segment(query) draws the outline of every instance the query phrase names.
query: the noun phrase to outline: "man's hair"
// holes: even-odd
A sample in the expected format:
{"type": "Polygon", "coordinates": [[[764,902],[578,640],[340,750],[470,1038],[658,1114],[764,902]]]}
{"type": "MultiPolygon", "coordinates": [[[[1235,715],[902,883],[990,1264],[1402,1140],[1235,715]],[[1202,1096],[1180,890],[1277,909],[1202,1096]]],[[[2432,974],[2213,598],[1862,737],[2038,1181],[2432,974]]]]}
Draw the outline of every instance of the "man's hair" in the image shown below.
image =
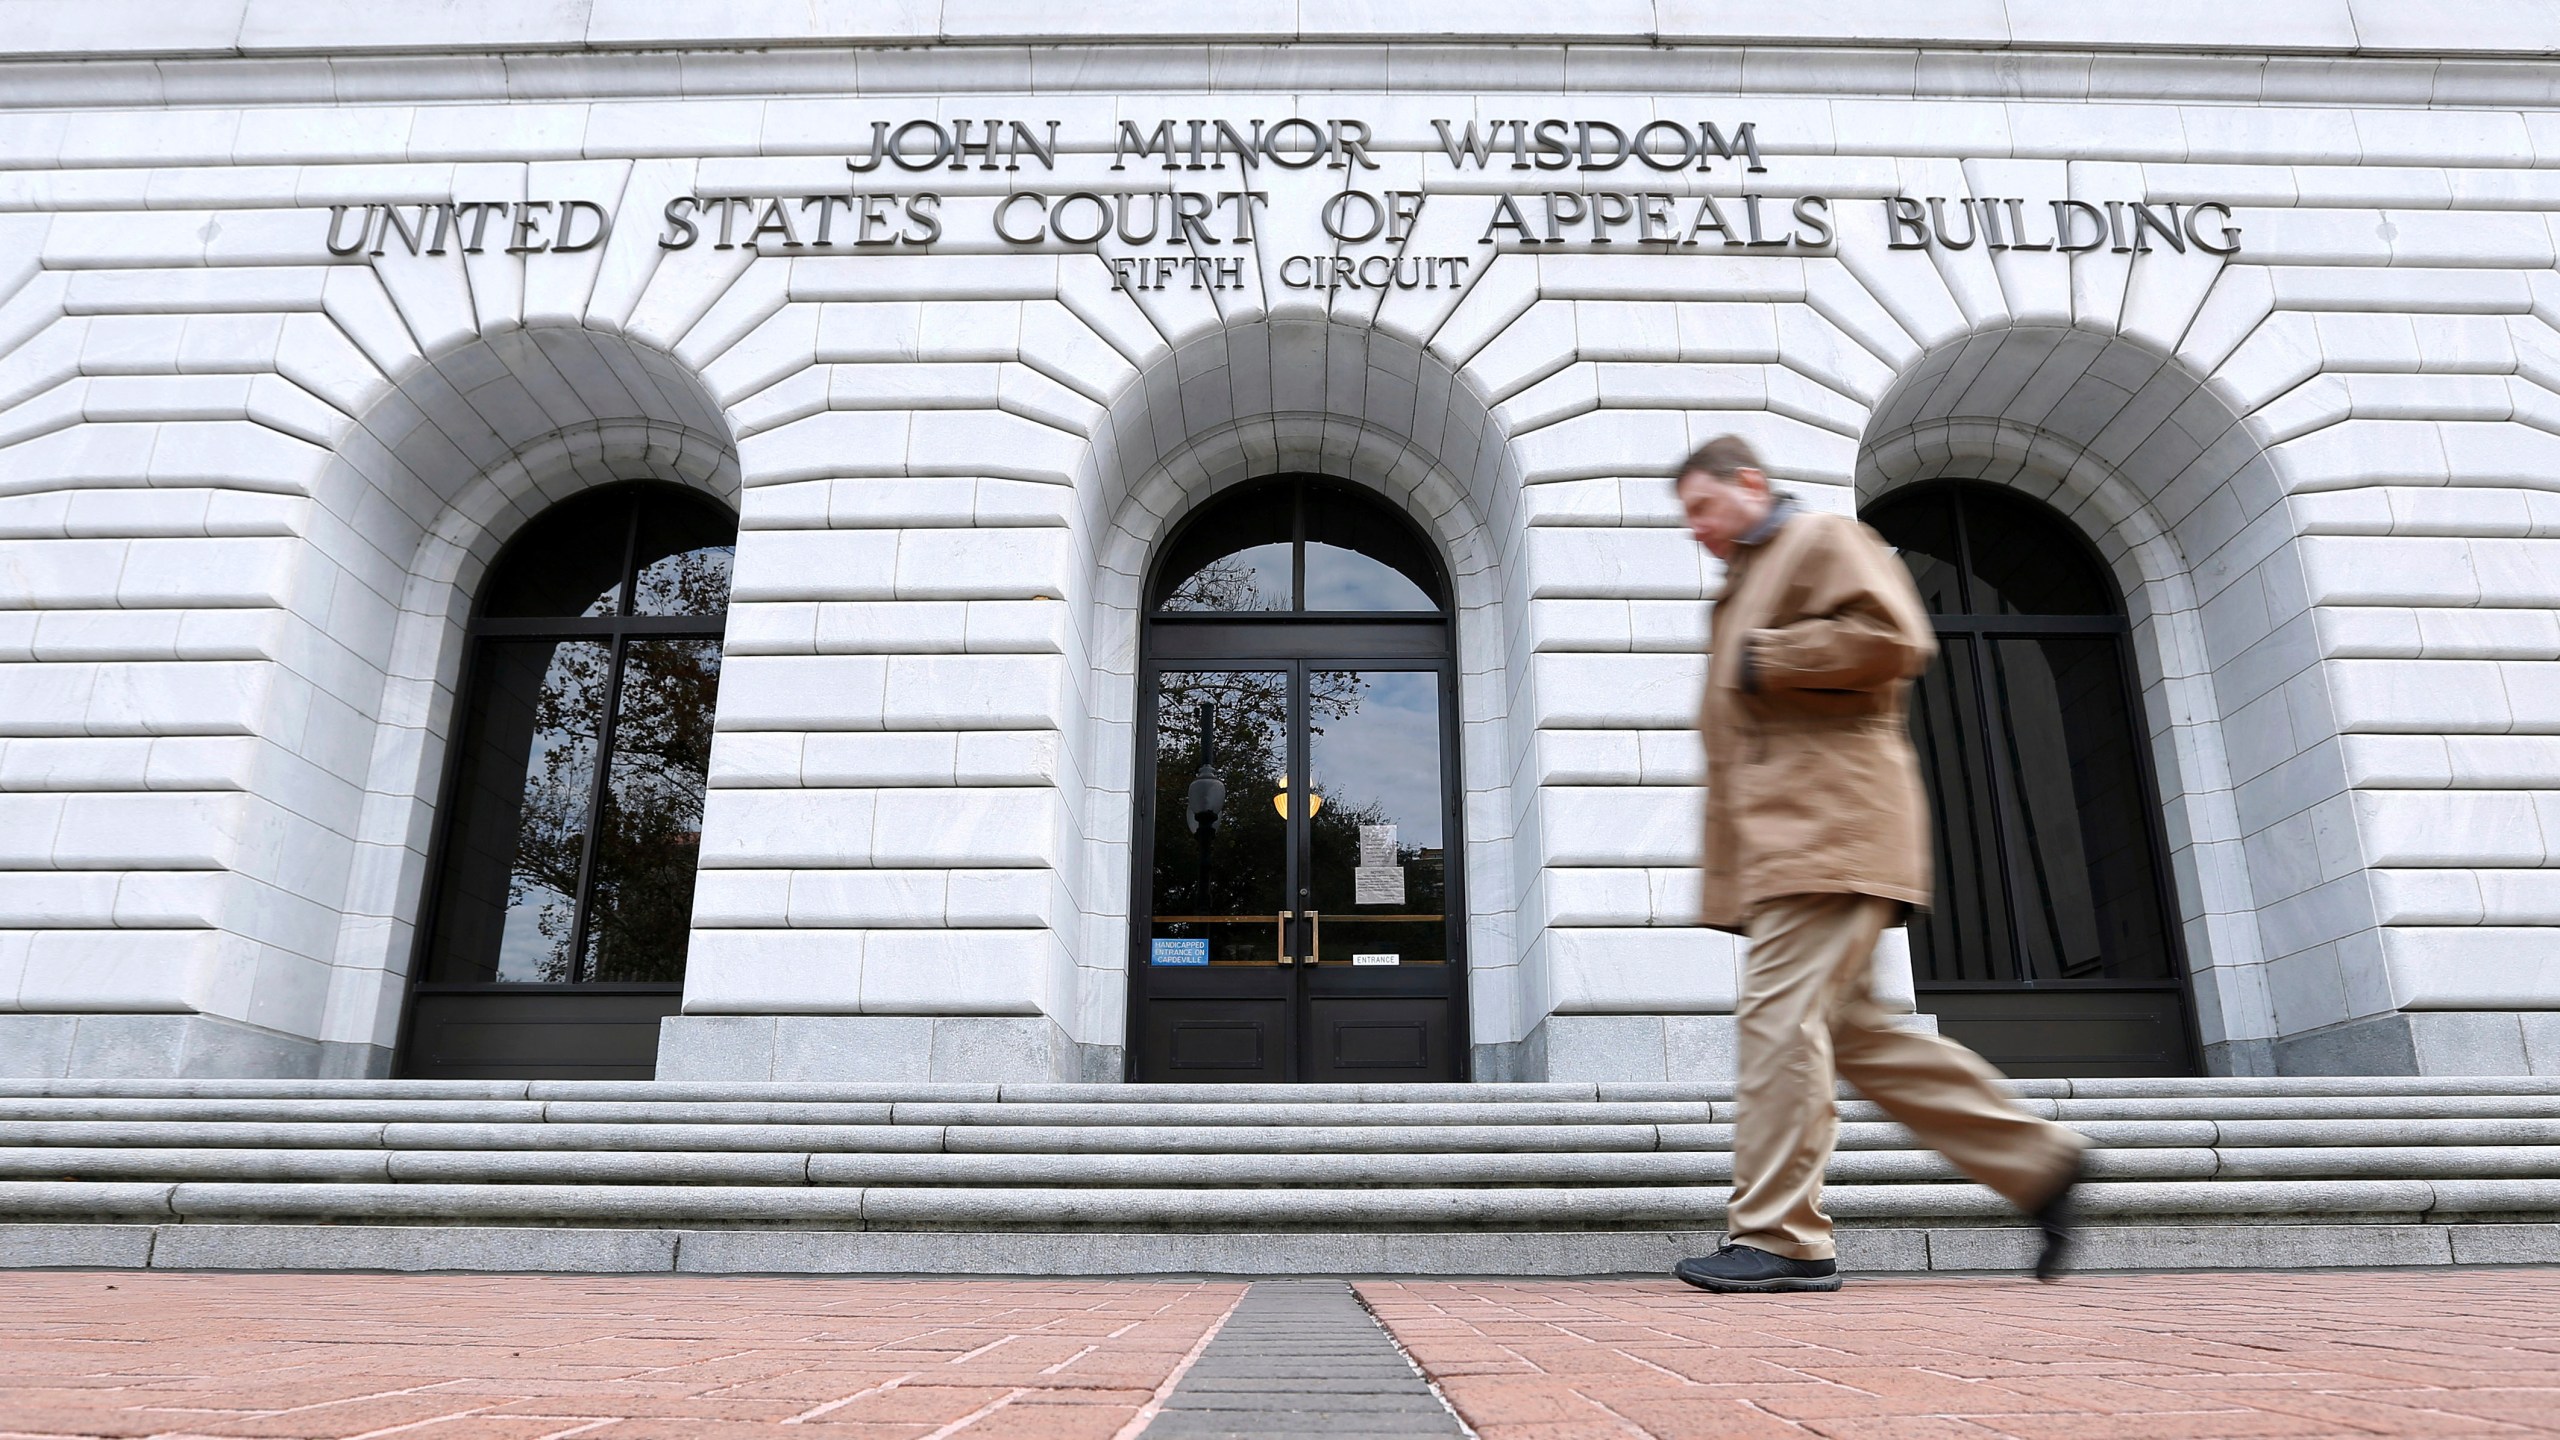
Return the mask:
{"type": "Polygon", "coordinates": [[[1758,456],[1748,442],[1736,435],[1727,434],[1711,440],[1688,456],[1672,477],[1676,483],[1690,473],[1705,473],[1719,480],[1728,480],[1742,469],[1763,469],[1758,456]]]}

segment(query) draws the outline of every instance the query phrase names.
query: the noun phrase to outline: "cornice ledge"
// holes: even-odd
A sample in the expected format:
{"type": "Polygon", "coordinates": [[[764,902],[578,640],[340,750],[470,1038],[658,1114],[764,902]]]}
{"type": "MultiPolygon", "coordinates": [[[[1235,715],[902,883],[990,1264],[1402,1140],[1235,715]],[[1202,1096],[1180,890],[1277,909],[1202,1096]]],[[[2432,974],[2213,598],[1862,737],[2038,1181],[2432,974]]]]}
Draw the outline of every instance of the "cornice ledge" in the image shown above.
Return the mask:
{"type": "Polygon", "coordinates": [[[1804,0],[1792,5],[1738,5],[1729,0],[1583,0],[1571,8],[1543,0],[1178,0],[1116,0],[1094,7],[1048,0],[733,0],[683,6],[662,0],[444,0],[436,5],[290,0],[10,0],[0,56],[14,60],[183,59],[380,55],[759,50],[813,47],[1399,44],[1741,46],[2101,51],[2184,55],[2538,59],[2560,56],[2560,0],[2150,0],[2140,7],[2069,5],[2050,0],[1804,0]]]}

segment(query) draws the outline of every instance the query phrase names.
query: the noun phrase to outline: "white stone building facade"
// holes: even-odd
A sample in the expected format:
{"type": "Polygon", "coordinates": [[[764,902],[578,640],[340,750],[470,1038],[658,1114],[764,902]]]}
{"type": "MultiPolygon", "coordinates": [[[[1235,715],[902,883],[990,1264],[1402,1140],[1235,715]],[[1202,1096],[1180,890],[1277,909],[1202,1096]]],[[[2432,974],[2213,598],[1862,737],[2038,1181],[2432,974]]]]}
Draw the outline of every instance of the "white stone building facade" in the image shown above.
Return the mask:
{"type": "Polygon", "coordinates": [[[0,1074],[102,1076],[365,1075],[403,1066],[486,576],[528,524],[591,488],[641,479],[706,494],[737,519],[683,976],[654,1052],[660,1079],[1119,1079],[1130,1075],[1149,582],[1176,527],[1240,485],[1311,474],[1375,495],[1437,547],[1450,637],[1456,1072],[1479,1079],[1698,1079],[1729,1070],[1737,942],[1689,924],[1704,780],[1691,723],[1717,566],[1686,538],[1664,476],[1697,443],[1740,433],[1808,506],[1861,514],[1913,486],[1954,479],[2027,497],[2077,530],[2115,589],[2190,1065],[2213,1073],[2560,1073],[2560,63],[2560,21],[2519,6],[2348,3],[1779,7],[1749,16],[1679,0],[1387,7],[1274,0],[1078,8],[951,0],[869,6],[23,1],[0,31],[0,1074]]]}

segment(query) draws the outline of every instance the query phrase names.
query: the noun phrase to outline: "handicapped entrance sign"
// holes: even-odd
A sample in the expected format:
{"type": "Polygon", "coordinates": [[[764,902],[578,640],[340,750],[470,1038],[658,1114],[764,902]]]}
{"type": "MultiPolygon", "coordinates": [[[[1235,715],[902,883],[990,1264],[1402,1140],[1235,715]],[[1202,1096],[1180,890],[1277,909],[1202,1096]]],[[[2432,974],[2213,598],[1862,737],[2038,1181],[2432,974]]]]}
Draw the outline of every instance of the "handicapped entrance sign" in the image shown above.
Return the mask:
{"type": "Polygon", "coordinates": [[[1206,938],[1174,939],[1157,939],[1151,940],[1151,964],[1158,966],[1206,966],[1209,962],[1209,947],[1206,938]]]}

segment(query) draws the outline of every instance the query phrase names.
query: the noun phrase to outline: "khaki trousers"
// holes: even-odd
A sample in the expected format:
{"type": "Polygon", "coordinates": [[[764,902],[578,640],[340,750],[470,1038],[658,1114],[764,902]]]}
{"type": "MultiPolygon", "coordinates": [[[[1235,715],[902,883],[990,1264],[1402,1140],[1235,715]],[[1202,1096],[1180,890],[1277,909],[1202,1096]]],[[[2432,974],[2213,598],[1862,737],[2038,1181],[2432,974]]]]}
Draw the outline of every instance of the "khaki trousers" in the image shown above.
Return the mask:
{"type": "Polygon", "coordinates": [[[1943,1037],[1898,1027],[1871,996],[1872,952],[1884,928],[1899,910],[1898,902],[1852,894],[1801,894],[1766,901],[1747,921],[1749,941],[1738,1013],[1738,1087],[1728,1241],[1797,1259],[1833,1258],[1832,1220],[1818,1207],[1823,1174],[1836,1138],[1834,1071],[1968,1175],[2026,1211],[2038,1207],[2062,1181],[2085,1142],[2069,1129],[2024,1113],[1998,1088],[1999,1074],[1968,1049],[1943,1037]]]}

